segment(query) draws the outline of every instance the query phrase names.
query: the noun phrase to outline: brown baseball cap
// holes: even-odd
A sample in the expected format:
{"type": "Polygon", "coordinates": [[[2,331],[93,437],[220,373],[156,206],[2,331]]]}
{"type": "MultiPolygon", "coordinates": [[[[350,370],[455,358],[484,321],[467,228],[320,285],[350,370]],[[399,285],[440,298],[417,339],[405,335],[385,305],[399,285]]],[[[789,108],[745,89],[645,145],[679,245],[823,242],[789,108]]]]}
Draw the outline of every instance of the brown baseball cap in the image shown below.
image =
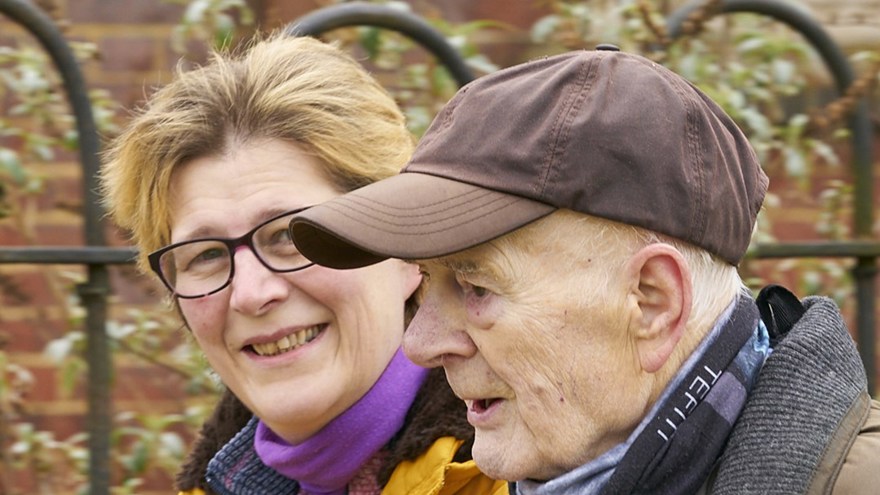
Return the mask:
{"type": "Polygon", "coordinates": [[[699,246],[736,266],[745,254],[769,182],[746,138],[727,114],[702,92],[681,77],[649,59],[606,48],[593,51],[578,51],[532,61],[483,76],[461,88],[433,121],[411,159],[399,175],[366,186],[302,212],[291,221],[291,235],[301,252],[316,263],[335,268],[357,268],[390,258],[425,259],[448,255],[499,237],[562,208],[648,229],[699,246]]]}

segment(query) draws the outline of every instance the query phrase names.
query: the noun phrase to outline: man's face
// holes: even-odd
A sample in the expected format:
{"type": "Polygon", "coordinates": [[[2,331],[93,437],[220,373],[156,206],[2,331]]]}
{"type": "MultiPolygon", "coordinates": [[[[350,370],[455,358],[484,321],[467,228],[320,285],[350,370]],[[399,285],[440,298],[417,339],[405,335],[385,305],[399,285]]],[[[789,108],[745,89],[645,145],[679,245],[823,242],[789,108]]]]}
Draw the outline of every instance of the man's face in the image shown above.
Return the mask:
{"type": "Polygon", "coordinates": [[[616,276],[620,270],[620,254],[606,248],[607,255],[578,252],[574,247],[591,243],[573,242],[564,235],[544,236],[540,228],[528,228],[513,240],[503,238],[451,256],[418,262],[427,278],[423,302],[404,337],[404,352],[420,366],[444,366],[451,388],[468,406],[468,420],[475,428],[474,460],[485,473],[500,480],[551,479],[596,457],[627,437],[646,412],[647,390],[638,383],[639,365],[629,330],[631,316],[627,281],[616,276]]]}

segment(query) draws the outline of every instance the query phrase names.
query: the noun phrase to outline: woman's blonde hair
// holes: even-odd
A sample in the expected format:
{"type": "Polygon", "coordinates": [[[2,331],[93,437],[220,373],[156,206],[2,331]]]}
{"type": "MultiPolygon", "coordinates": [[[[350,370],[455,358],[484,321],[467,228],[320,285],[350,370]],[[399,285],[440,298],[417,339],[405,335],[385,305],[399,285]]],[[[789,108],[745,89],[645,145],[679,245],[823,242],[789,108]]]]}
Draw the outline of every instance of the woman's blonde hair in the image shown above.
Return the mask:
{"type": "Polygon", "coordinates": [[[325,166],[326,177],[342,191],[346,192],[397,173],[412,154],[414,140],[395,101],[359,63],[340,49],[311,38],[294,38],[279,32],[250,41],[241,52],[213,53],[207,65],[187,72],[179,68],[173,81],[156,92],[136,114],[123,133],[114,140],[106,152],[100,179],[105,205],[116,224],[130,231],[140,253],[138,261],[142,269],[146,268],[146,254],[170,242],[169,194],[173,172],[180,165],[197,158],[222,154],[232,146],[257,139],[277,139],[294,143],[319,158],[325,166]]]}

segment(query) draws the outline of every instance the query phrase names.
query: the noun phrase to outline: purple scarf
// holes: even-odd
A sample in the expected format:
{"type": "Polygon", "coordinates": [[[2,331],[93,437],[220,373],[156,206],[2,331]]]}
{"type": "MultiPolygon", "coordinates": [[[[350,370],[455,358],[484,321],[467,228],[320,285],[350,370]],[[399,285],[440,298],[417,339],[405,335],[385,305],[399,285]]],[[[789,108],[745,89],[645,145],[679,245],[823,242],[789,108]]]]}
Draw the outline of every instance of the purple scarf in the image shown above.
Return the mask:
{"type": "Polygon", "coordinates": [[[261,420],[258,425],[255,436],[254,447],[262,462],[287,477],[298,481],[303,490],[316,495],[344,495],[349,482],[363,465],[368,460],[390,441],[403,425],[405,417],[418,391],[426,378],[428,370],[412,364],[399,349],[379,379],[363,397],[307,440],[297,445],[291,445],[270,430],[261,420]]]}

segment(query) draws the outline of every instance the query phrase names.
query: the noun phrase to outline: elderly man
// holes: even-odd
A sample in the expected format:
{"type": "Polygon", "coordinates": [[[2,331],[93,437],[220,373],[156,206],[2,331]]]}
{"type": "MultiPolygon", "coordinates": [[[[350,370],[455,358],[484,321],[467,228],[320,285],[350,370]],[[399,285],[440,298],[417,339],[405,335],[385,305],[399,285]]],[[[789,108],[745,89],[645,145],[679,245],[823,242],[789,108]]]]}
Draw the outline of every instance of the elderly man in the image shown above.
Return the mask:
{"type": "Polygon", "coordinates": [[[867,395],[865,371],[835,304],[817,296],[801,302],[782,287],[766,288],[755,300],[744,287],[735,268],[744,257],[768,183],[745,136],[719,107],[685,80],[651,61],[605,47],[541,59],[488,75],[461,89],[436,118],[403,173],[306,211],[291,223],[291,233],[301,251],[315,262],[337,268],[359,267],[391,257],[414,260],[424,272],[423,302],[404,338],[407,355],[419,365],[444,367],[453,390],[467,405],[469,422],[476,428],[473,457],[489,476],[514,481],[512,494],[647,493],[874,493],[880,485],[880,406],[867,395]]]}

